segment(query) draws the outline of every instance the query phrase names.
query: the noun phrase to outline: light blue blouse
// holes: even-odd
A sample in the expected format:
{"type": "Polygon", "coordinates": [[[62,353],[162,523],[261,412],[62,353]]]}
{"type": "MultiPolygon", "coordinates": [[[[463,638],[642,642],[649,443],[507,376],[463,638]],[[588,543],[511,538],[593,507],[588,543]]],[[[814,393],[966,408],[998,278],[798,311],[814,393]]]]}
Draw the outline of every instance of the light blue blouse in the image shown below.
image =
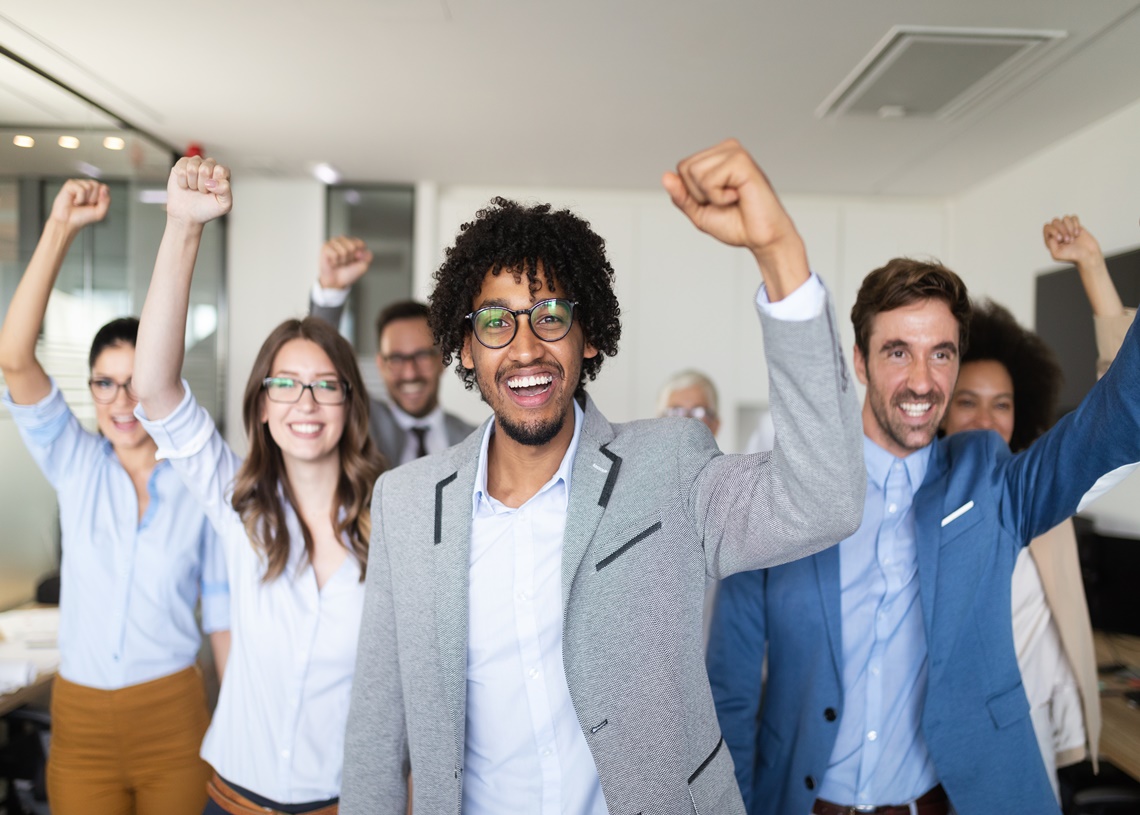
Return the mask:
{"type": "Polygon", "coordinates": [[[51,393],[36,405],[17,405],[6,392],[2,397],[34,459],[58,494],[62,542],[60,642],[62,676],[69,681],[100,689],[116,689],[157,679],[188,667],[195,662],[201,641],[195,611],[201,596],[203,629],[210,632],[229,629],[229,595],[224,555],[205,515],[167,462],[159,462],[148,481],[149,506],[140,523],[136,489],[106,439],[82,428],[53,380],[51,393]]]}

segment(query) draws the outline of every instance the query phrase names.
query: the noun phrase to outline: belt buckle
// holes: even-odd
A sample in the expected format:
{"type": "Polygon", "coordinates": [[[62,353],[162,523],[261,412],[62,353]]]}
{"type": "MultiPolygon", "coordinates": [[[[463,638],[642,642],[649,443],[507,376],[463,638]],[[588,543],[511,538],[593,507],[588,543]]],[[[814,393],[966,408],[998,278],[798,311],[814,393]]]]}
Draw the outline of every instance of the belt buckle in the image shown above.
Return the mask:
{"type": "Polygon", "coordinates": [[[849,808],[849,812],[853,815],[858,815],[861,813],[875,813],[880,808],[876,805],[851,805],[849,808]]]}

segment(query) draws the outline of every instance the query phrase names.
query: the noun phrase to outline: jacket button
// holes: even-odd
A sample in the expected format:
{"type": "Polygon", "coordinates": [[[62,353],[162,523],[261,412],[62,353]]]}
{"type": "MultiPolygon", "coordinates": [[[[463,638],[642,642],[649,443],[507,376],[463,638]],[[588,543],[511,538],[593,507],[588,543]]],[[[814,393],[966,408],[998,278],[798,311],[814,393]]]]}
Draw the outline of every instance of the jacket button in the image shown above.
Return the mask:
{"type": "Polygon", "coordinates": [[[809,790],[813,790],[815,786],[815,781],[813,777],[809,775],[804,779],[805,787],[809,790]]]}
{"type": "Polygon", "coordinates": [[[824,710],[824,718],[829,722],[834,722],[837,718],[837,714],[834,708],[829,707],[824,710]]]}

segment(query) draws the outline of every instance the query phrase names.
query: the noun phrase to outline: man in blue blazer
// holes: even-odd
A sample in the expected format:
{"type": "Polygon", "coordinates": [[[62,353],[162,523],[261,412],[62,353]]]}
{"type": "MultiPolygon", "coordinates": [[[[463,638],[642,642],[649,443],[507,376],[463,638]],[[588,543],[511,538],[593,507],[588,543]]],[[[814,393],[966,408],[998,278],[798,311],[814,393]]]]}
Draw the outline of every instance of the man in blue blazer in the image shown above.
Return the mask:
{"type": "Polygon", "coordinates": [[[1010,583],[1017,552],[1032,539],[1078,510],[1140,462],[1140,335],[1131,331],[1115,364],[1076,410],[1024,452],[1013,456],[997,433],[979,430],[934,440],[954,384],[970,309],[965,287],[954,273],[938,265],[897,259],[866,277],[852,312],[856,330],[855,371],[867,388],[863,417],[868,485],[862,525],[853,536],[805,560],[729,577],[721,583],[710,636],[707,666],[720,722],[749,813],[836,815],[857,812],[977,815],[1060,813],[1037,746],[1012,641],[1010,583]],[[764,657],[768,676],[761,699],[764,657]]]}

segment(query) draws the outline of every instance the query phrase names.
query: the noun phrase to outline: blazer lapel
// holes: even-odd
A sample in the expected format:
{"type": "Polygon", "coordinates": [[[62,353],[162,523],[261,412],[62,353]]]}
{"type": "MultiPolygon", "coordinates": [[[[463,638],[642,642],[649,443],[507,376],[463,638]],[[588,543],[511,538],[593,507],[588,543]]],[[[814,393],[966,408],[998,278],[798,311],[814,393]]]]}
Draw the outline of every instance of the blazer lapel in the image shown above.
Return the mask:
{"type": "Polygon", "coordinates": [[[603,516],[620,473],[622,458],[605,447],[614,437],[613,428],[587,396],[584,407],[584,423],[572,471],[572,479],[563,544],[562,563],[562,606],[565,614],[573,582],[591,541],[603,516]]]}
{"type": "Polygon", "coordinates": [[[928,648],[935,642],[935,625],[940,622],[940,615],[936,614],[941,543],[943,533],[941,523],[949,487],[949,474],[943,445],[936,441],[932,451],[925,480],[915,497],[914,503],[917,558],[924,625],[928,648]]]}
{"type": "Polygon", "coordinates": [[[838,676],[843,677],[842,627],[840,564],[840,543],[814,555],[811,559],[814,565],[823,609],[826,628],[834,664],[838,676]]]}
{"type": "Polygon", "coordinates": [[[464,444],[454,449],[450,459],[457,468],[433,485],[433,538],[432,553],[434,561],[435,623],[438,643],[441,678],[448,700],[457,740],[457,747],[461,752],[465,729],[465,708],[468,613],[468,559],[472,520],[472,496],[482,435],[476,434],[464,444]]]}

